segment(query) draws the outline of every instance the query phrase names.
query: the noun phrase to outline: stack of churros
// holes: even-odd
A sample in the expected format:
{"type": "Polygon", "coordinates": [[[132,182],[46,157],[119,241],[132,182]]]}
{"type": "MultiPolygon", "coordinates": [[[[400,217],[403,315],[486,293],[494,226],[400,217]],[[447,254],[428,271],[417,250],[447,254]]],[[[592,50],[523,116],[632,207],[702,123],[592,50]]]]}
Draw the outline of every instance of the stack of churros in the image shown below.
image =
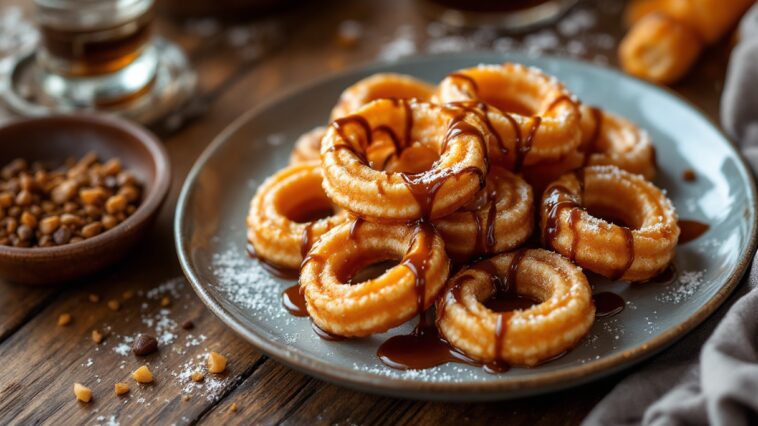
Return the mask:
{"type": "MultiPolygon", "coordinates": [[[[568,351],[587,334],[595,319],[596,307],[584,269],[613,280],[643,282],[661,274],[671,263],[680,232],[676,213],[665,193],[649,181],[656,173],[655,150],[647,133],[619,115],[581,103],[560,81],[538,69],[510,63],[499,65],[484,65],[452,72],[436,86],[402,74],[375,74],[346,89],[331,112],[331,122],[305,134],[295,143],[289,166],[274,174],[257,189],[247,218],[248,238],[260,260],[279,268],[299,270],[299,289],[315,327],[329,335],[352,339],[382,333],[417,317],[422,320],[408,342],[429,344],[431,332],[456,356],[452,358],[490,367],[489,371],[502,371],[505,365],[535,366],[568,351]],[[383,262],[393,262],[373,278],[359,279],[364,268],[383,262]],[[434,311],[436,320],[428,323],[428,311],[434,311]]],[[[391,365],[423,369],[409,360],[409,354],[397,354],[391,365]]],[[[409,353],[423,353],[423,348],[406,347],[409,353]]],[[[394,356],[384,349],[382,359],[394,356]]]]}

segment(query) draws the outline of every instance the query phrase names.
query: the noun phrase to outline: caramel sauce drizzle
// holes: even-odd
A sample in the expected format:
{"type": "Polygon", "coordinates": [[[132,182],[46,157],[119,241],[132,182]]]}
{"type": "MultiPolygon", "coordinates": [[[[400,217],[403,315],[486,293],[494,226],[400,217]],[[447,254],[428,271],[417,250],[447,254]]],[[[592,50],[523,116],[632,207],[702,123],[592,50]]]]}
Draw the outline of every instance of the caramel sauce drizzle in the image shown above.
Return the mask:
{"type": "Polygon", "coordinates": [[[417,305],[417,313],[420,319],[420,325],[425,322],[424,309],[426,290],[426,271],[431,254],[435,231],[431,224],[422,221],[417,224],[411,240],[411,250],[404,256],[404,260],[401,264],[410,270],[413,274],[415,278],[414,288],[416,293],[417,305]]]}
{"type": "Polygon", "coordinates": [[[565,94],[562,94],[553,100],[548,106],[545,111],[549,112],[556,107],[561,103],[567,101],[573,104],[575,104],[575,103],[574,99],[570,96],[565,94]]]}
{"type": "Polygon", "coordinates": [[[463,101],[461,102],[452,102],[445,105],[446,108],[451,109],[461,109],[478,117],[483,121],[488,129],[490,134],[494,136],[497,142],[498,148],[503,155],[507,155],[508,151],[507,147],[504,144],[501,136],[499,132],[497,132],[489,117],[489,105],[480,101],[463,101]]]}
{"type": "Polygon", "coordinates": [[[350,115],[334,120],[331,125],[345,143],[340,144],[336,144],[329,148],[327,152],[335,152],[342,149],[348,150],[357,157],[362,164],[369,164],[368,160],[365,153],[368,146],[372,144],[372,131],[369,123],[363,116],[357,115],[350,115]],[[356,124],[360,126],[364,133],[365,137],[359,140],[359,148],[354,147],[352,140],[347,137],[345,133],[345,128],[351,124],[356,124]]]}
{"type": "MultiPolygon", "coordinates": [[[[433,208],[434,198],[440,189],[449,178],[457,177],[466,173],[472,173],[478,176],[480,184],[480,188],[484,188],[486,184],[484,172],[479,168],[472,165],[456,171],[447,169],[430,176],[428,172],[413,174],[401,173],[403,180],[420,208],[422,220],[426,220],[430,218],[433,208]]],[[[473,125],[464,121],[465,114],[458,114],[454,116],[442,143],[441,150],[444,154],[450,140],[467,135],[474,136],[479,143],[486,159],[487,153],[486,142],[483,134],[473,125]]]]}
{"type": "MultiPolygon", "coordinates": [[[[513,168],[515,172],[519,172],[522,168],[526,157],[531,150],[536,133],[541,123],[541,117],[537,116],[532,117],[532,122],[530,130],[526,138],[518,137],[516,143],[516,157],[513,168]]],[[[513,124],[516,121],[512,121],[513,124]]]]}
{"type": "Polygon", "coordinates": [[[285,309],[292,315],[298,317],[308,317],[309,315],[307,311],[305,298],[299,284],[294,284],[283,291],[282,296],[282,303],[285,309]]]}
{"type": "MultiPolygon", "coordinates": [[[[545,246],[555,250],[554,241],[560,233],[560,221],[561,213],[566,209],[572,209],[568,221],[572,237],[568,257],[573,263],[576,259],[577,249],[579,241],[579,234],[576,227],[584,210],[567,188],[561,185],[555,185],[547,189],[545,201],[548,213],[545,222],[543,236],[543,241],[545,246]]],[[[621,231],[625,242],[626,256],[625,263],[619,268],[609,271],[609,279],[618,280],[630,269],[635,260],[634,239],[632,231],[628,226],[616,225],[621,231]]],[[[580,187],[580,191],[584,192],[584,172],[580,169],[576,174],[580,187]]]]}
{"type": "Polygon", "coordinates": [[[678,244],[684,244],[698,238],[703,234],[709,230],[710,226],[707,224],[698,221],[692,220],[681,219],[677,222],[680,229],[680,234],[678,244]]]}
{"type": "MultiPolygon", "coordinates": [[[[495,329],[495,345],[494,360],[485,365],[485,371],[493,373],[499,373],[507,371],[511,368],[503,358],[502,349],[502,344],[506,336],[508,322],[514,312],[500,312],[498,317],[495,329]]],[[[507,274],[503,279],[493,280],[495,297],[503,297],[516,294],[516,279],[518,271],[526,251],[520,250],[513,255],[507,274]]]]}
{"type": "Polygon", "coordinates": [[[410,334],[392,337],[381,344],[377,350],[377,355],[384,364],[397,369],[424,369],[451,362],[467,363],[477,365],[474,361],[451,347],[439,334],[437,327],[427,319],[424,310],[424,306],[426,291],[426,273],[427,263],[430,256],[435,232],[433,227],[425,222],[419,222],[414,231],[411,247],[413,251],[406,254],[405,259],[401,264],[407,267],[415,276],[415,287],[419,320],[418,324],[410,334]]]}
{"type": "Polygon", "coordinates": [[[625,302],[623,298],[616,293],[608,292],[603,292],[592,295],[593,301],[596,308],[596,312],[595,314],[596,318],[601,318],[613,316],[621,312],[625,307],[625,302]]]}
{"type": "Polygon", "coordinates": [[[479,90],[478,84],[476,83],[475,79],[465,74],[461,73],[452,73],[448,75],[448,78],[455,79],[463,80],[467,82],[473,89],[473,94],[470,90],[466,90],[467,95],[474,97],[476,96],[479,90]]]}
{"type": "Polygon", "coordinates": [[[263,268],[276,277],[288,280],[292,280],[296,281],[299,277],[299,271],[278,266],[267,262],[263,259],[258,257],[254,247],[252,244],[248,243],[246,246],[247,253],[250,258],[258,260],[263,268]]]}
{"type": "Polygon", "coordinates": [[[301,239],[301,245],[300,249],[301,257],[305,257],[312,246],[313,242],[312,228],[316,221],[307,224],[304,228],[301,239]]]}
{"type": "Polygon", "coordinates": [[[349,233],[349,237],[351,240],[355,240],[356,235],[358,231],[358,230],[364,222],[364,219],[358,216],[352,224],[349,233]]]}

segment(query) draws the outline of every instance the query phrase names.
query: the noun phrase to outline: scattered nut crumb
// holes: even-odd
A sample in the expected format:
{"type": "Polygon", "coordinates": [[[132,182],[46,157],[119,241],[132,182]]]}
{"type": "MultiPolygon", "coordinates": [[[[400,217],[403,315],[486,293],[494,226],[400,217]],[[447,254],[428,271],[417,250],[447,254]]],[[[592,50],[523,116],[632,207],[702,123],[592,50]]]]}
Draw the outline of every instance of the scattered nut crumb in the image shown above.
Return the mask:
{"type": "Polygon", "coordinates": [[[92,293],[88,296],[89,301],[93,303],[97,303],[100,301],[100,297],[98,294],[92,293]]]}
{"type": "Polygon", "coordinates": [[[232,412],[237,412],[238,408],[237,404],[233,402],[228,409],[232,412]]]}
{"type": "Polygon", "coordinates": [[[190,330],[194,328],[194,323],[190,320],[185,320],[181,325],[181,327],[185,330],[190,330]]]}
{"type": "Polygon", "coordinates": [[[136,370],[132,374],[133,379],[139,383],[147,384],[153,382],[153,375],[146,365],[143,365],[136,370]]]}
{"type": "Polygon", "coordinates": [[[120,308],[120,304],[118,300],[112,299],[107,302],[107,306],[112,310],[114,311],[118,311],[120,308]]]}
{"type": "Polygon", "coordinates": [[[195,382],[199,382],[203,381],[204,377],[203,373],[198,371],[194,372],[193,372],[191,376],[191,380],[195,382]]]}
{"type": "Polygon", "coordinates": [[[153,336],[145,334],[138,334],[133,343],[132,348],[133,353],[138,356],[145,356],[153,353],[158,350],[158,342],[153,336]]]}
{"type": "Polygon", "coordinates": [[[91,389],[79,383],[74,383],[74,393],[77,400],[87,403],[91,401],[92,397],[92,393],[91,389]]]}
{"type": "Polygon", "coordinates": [[[134,297],[134,291],[132,290],[127,290],[123,292],[122,297],[124,300],[128,300],[134,297]]]}
{"type": "Polygon", "coordinates": [[[72,316],[67,313],[63,313],[59,315],[58,320],[58,325],[61,326],[65,326],[69,325],[72,321],[72,316]]]}
{"type": "Polygon", "coordinates": [[[103,341],[105,337],[103,333],[96,329],[93,329],[91,335],[92,341],[98,344],[102,342],[103,341]]]}
{"type": "Polygon", "coordinates": [[[208,372],[216,374],[221,373],[225,371],[227,364],[227,358],[220,354],[216,352],[210,352],[208,356],[207,362],[208,372]]]}
{"type": "Polygon", "coordinates": [[[166,307],[170,305],[171,303],[171,299],[167,296],[163,296],[161,299],[160,304],[162,307],[166,307]]]}
{"type": "Polygon", "coordinates": [[[130,391],[128,384],[126,383],[116,383],[114,387],[116,396],[122,395],[130,391]]]}
{"type": "Polygon", "coordinates": [[[183,395],[182,396],[182,400],[185,401],[189,401],[191,398],[191,396],[187,394],[183,395]]]}

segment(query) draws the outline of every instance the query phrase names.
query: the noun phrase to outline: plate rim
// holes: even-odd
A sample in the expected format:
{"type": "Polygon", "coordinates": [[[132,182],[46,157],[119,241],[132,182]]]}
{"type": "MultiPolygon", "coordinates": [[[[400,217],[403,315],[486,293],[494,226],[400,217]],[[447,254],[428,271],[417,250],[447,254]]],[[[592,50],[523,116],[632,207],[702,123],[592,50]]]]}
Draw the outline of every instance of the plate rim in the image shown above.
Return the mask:
{"type": "MultiPolygon", "coordinates": [[[[422,399],[453,400],[496,400],[538,394],[576,386],[604,377],[642,362],[678,341],[703,322],[724,302],[737,286],[750,265],[758,243],[758,210],[752,203],[747,206],[750,213],[749,236],[745,251],[740,256],[735,267],[719,290],[702,306],[687,318],[646,342],[628,350],[566,369],[525,377],[510,377],[505,379],[481,382],[439,382],[411,380],[374,374],[344,366],[337,366],[293,351],[283,343],[269,340],[256,330],[245,327],[228,311],[214,300],[193,270],[189,256],[189,240],[181,233],[189,197],[197,178],[210,158],[235,133],[253,117],[298,93],[351,74],[370,72],[376,68],[425,63],[431,59],[462,59],[489,56],[498,57],[503,61],[528,59],[529,55],[520,51],[505,52],[473,51],[462,53],[449,53],[417,56],[387,63],[371,62],[330,73],[305,83],[296,85],[243,113],[221,131],[195,160],[183,183],[176,205],[174,221],[174,237],[177,256],[182,270],[196,294],[214,315],[264,354],[296,370],[329,382],[373,393],[422,399]]],[[[748,200],[756,201],[756,184],[749,166],[742,153],[722,130],[702,109],[668,87],[661,87],[625,74],[611,67],[558,55],[540,55],[540,59],[596,68],[622,79],[632,80],[652,90],[668,94],[694,111],[726,141],[726,147],[737,159],[739,172],[749,181],[746,190],[748,200]]]]}

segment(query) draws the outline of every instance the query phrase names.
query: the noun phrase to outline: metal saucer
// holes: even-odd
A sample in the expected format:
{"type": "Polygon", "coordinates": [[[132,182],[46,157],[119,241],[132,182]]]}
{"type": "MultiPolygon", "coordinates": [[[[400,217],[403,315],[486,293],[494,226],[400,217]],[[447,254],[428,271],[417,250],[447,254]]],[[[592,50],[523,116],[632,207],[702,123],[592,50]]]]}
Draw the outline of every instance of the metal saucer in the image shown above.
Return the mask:
{"type": "Polygon", "coordinates": [[[142,95],[126,102],[105,107],[96,107],[92,105],[75,105],[42,93],[36,77],[39,69],[35,56],[36,49],[31,49],[10,59],[8,72],[0,77],[0,98],[9,109],[22,116],[43,116],[55,113],[92,112],[94,111],[112,113],[146,125],[154,124],[186,104],[196,89],[197,77],[186,56],[180,48],[166,39],[155,37],[152,43],[159,59],[154,82],[142,95]]]}

